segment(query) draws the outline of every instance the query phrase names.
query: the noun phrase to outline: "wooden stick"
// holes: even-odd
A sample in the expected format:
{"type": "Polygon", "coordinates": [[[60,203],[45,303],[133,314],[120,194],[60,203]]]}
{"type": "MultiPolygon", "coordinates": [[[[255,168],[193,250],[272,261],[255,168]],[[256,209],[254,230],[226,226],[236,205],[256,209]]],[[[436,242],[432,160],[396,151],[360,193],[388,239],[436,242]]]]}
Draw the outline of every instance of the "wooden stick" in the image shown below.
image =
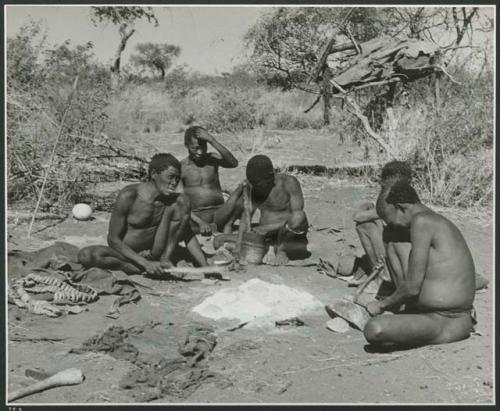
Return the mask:
{"type": "Polygon", "coordinates": [[[241,244],[244,232],[251,230],[251,223],[249,226],[247,225],[250,220],[249,211],[248,213],[249,202],[248,187],[248,183],[246,180],[242,183],[243,187],[243,197],[244,209],[240,221],[237,238],[235,245],[234,252],[236,262],[239,267],[240,261],[241,244]]]}
{"type": "Polygon", "coordinates": [[[8,394],[8,402],[42,391],[52,388],[63,386],[80,384],[84,381],[84,376],[81,370],[76,368],[70,368],[57,373],[51,377],[35,383],[27,387],[21,388],[8,394]]]}
{"type": "MultiPolygon", "coordinates": [[[[347,20],[354,9],[355,8],[350,8],[342,20],[339,25],[339,29],[336,29],[331,38],[329,42],[321,56],[317,65],[311,76],[308,80],[308,85],[311,81],[316,82],[319,76],[324,69],[327,61],[328,56],[333,52],[333,48],[336,41],[335,37],[343,26],[344,26],[347,20]]],[[[349,49],[354,48],[354,45],[349,46],[345,44],[340,45],[339,50],[334,51],[340,51],[349,49]],[[342,48],[347,46],[349,48],[342,48]]]]}
{"type": "Polygon", "coordinates": [[[40,204],[47,179],[51,168],[55,153],[58,143],[63,131],[63,127],[66,119],[67,114],[71,105],[72,99],[74,94],[75,94],[79,78],[79,75],[77,75],[74,81],[71,92],[70,92],[64,113],[59,126],[59,130],[50,156],[48,165],[46,169],[39,195],[33,214],[28,230],[27,238],[30,238],[31,233],[34,221],[40,204]]]}
{"type": "Polygon", "coordinates": [[[356,303],[363,292],[371,281],[372,281],[377,277],[384,267],[384,264],[377,264],[372,271],[368,277],[365,281],[365,282],[358,286],[358,287],[353,297],[353,302],[356,303]]]}
{"type": "Polygon", "coordinates": [[[223,266],[209,266],[207,267],[178,267],[164,268],[163,271],[164,273],[175,274],[222,274],[228,270],[223,266]]]}
{"type": "Polygon", "coordinates": [[[354,45],[357,52],[357,54],[361,54],[361,49],[359,45],[356,41],[350,30],[347,24],[345,30],[348,36],[354,45]]]}
{"type": "Polygon", "coordinates": [[[251,231],[251,214],[252,206],[251,201],[248,184],[244,183],[243,190],[244,212],[244,219],[246,227],[246,231],[251,231]]]}
{"type": "Polygon", "coordinates": [[[337,82],[332,79],[330,82],[342,93],[345,100],[347,104],[351,106],[354,110],[350,112],[360,119],[365,129],[369,136],[377,142],[386,152],[390,157],[395,159],[396,157],[391,148],[372,128],[367,117],[363,114],[361,109],[357,103],[353,99],[349,97],[345,89],[342,88],[337,82]]]}

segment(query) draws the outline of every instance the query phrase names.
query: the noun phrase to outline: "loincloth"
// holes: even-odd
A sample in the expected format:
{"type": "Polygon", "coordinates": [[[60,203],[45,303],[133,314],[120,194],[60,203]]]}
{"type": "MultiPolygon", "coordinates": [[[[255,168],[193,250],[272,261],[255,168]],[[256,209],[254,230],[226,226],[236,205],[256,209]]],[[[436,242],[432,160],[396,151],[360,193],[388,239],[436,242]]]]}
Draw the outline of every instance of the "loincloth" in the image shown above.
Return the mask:
{"type": "Polygon", "coordinates": [[[450,310],[436,311],[432,312],[434,313],[447,318],[453,318],[451,319],[466,317],[466,316],[470,316],[473,322],[473,324],[477,324],[477,319],[476,312],[474,307],[473,307],[469,309],[460,309],[450,310]]]}
{"type": "Polygon", "coordinates": [[[198,217],[204,221],[208,223],[214,222],[213,221],[213,219],[216,211],[221,208],[224,204],[225,203],[221,203],[221,204],[210,206],[199,207],[194,209],[192,209],[192,214],[193,213],[198,217]],[[211,221],[207,221],[207,216],[208,218],[211,221]]]}
{"type": "Polygon", "coordinates": [[[436,314],[443,317],[452,319],[456,319],[465,317],[470,316],[473,322],[473,324],[477,324],[477,320],[475,308],[473,307],[468,309],[458,309],[440,310],[424,312],[416,310],[409,308],[410,309],[405,309],[403,313],[408,314],[436,314]]]}

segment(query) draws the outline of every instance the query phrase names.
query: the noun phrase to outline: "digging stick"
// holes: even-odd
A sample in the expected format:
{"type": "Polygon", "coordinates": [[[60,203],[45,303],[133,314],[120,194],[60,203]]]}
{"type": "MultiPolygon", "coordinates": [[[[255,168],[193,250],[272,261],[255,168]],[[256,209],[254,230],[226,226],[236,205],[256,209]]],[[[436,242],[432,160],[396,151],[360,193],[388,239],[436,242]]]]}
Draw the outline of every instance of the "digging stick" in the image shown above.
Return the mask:
{"type": "Polygon", "coordinates": [[[243,213],[241,217],[238,232],[237,239],[235,245],[235,250],[234,252],[237,264],[239,265],[240,261],[241,242],[242,242],[244,232],[251,230],[250,215],[249,207],[252,207],[249,205],[248,186],[246,179],[242,184],[243,186],[243,200],[244,206],[243,213]]]}
{"type": "Polygon", "coordinates": [[[32,217],[28,230],[27,238],[30,238],[31,233],[33,225],[43,194],[45,186],[52,164],[55,154],[56,149],[60,138],[62,134],[64,124],[71,105],[72,100],[77,88],[79,78],[79,74],[75,78],[72,88],[67,100],[66,107],[64,112],[60,123],[58,132],[49,160],[42,183],[39,195],[32,217]]]}
{"type": "Polygon", "coordinates": [[[76,385],[82,383],[84,379],[84,376],[81,370],[76,368],[71,368],[61,371],[50,377],[26,387],[13,391],[8,394],[8,402],[13,401],[20,398],[39,392],[52,388],[70,385],[76,385]]]}
{"type": "MultiPolygon", "coordinates": [[[[187,274],[187,276],[193,275],[197,278],[202,279],[205,274],[217,274],[224,278],[226,277],[224,275],[227,271],[227,267],[219,266],[210,266],[208,267],[178,267],[164,268],[163,271],[165,274],[169,274],[174,277],[185,278],[187,274]]],[[[193,279],[192,276],[188,278],[193,279]]]]}

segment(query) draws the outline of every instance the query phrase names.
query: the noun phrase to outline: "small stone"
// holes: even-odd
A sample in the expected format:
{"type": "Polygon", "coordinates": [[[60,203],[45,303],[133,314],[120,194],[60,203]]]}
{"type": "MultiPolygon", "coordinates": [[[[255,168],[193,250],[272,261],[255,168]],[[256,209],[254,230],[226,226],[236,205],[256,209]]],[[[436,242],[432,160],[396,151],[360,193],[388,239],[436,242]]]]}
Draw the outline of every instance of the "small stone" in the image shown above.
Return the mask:
{"type": "Polygon", "coordinates": [[[329,330],[340,333],[344,333],[348,331],[349,331],[350,327],[348,322],[342,318],[340,317],[335,317],[327,322],[326,325],[329,330]]]}

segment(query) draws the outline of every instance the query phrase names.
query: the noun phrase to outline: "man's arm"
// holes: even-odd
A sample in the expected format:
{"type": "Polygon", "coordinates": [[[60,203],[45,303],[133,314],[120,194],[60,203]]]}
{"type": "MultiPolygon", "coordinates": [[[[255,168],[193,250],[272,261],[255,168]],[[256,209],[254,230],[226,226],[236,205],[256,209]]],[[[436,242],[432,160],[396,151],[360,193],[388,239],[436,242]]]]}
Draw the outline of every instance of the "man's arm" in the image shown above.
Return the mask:
{"type": "Polygon", "coordinates": [[[422,214],[417,214],[413,219],[410,232],[411,238],[411,243],[412,247],[409,255],[408,268],[408,272],[405,281],[396,290],[391,296],[383,300],[380,304],[380,309],[385,310],[393,306],[397,306],[410,301],[419,295],[425,277],[434,228],[432,223],[428,217],[422,214]]]}
{"type": "Polygon", "coordinates": [[[137,194],[134,190],[128,189],[124,189],[118,196],[111,215],[107,240],[110,247],[117,251],[129,260],[144,268],[147,264],[147,260],[138,254],[123,242],[127,229],[127,219],[129,211],[135,200],[137,194]]]}
{"type": "Polygon", "coordinates": [[[210,144],[217,150],[218,154],[212,153],[211,155],[218,163],[218,165],[224,168],[234,168],[238,166],[238,161],[228,149],[220,143],[210,134],[203,128],[198,128],[196,136],[199,140],[203,140],[210,144]]]}
{"type": "MultiPolygon", "coordinates": [[[[289,195],[289,206],[290,216],[297,212],[302,212],[304,208],[304,200],[303,195],[300,184],[296,178],[292,176],[286,176],[286,180],[284,185],[285,189],[289,195]]],[[[276,231],[284,227],[288,220],[286,220],[279,222],[270,224],[262,225],[256,227],[256,231],[262,234],[267,234],[265,233],[276,231]]],[[[307,226],[298,228],[301,230],[307,230],[307,226]]]]}
{"type": "Polygon", "coordinates": [[[358,223],[362,223],[376,220],[380,218],[377,213],[375,206],[373,203],[365,203],[357,209],[353,215],[353,218],[354,222],[358,223]]]}

